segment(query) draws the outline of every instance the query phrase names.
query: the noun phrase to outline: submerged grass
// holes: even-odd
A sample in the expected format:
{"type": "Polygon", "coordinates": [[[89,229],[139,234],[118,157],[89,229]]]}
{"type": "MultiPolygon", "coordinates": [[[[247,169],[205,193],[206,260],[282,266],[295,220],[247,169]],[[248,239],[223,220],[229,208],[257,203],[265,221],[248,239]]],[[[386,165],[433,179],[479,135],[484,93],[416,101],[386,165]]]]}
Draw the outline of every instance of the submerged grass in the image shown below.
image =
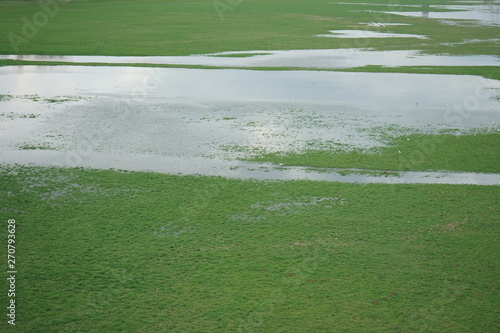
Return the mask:
{"type": "Polygon", "coordinates": [[[367,150],[356,149],[347,151],[337,147],[307,150],[300,153],[285,153],[281,152],[257,154],[248,159],[259,162],[267,162],[292,166],[301,166],[327,168],[356,168],[382,170],[409,171],[421,171],[442,170],[472,172],[500,173],[500,156],[497,151],[500,146],[500,133],[478,133],[461,135],[447,134],[411,134],[391,139],[386,147],[367,150]]]}
{"type": "Polygon", "coordinates": [[[0,97],[0,102],[4,101],[19,100],[29,100],[35,102],[58,103],[86,100],[90,99],[89,97],[75,96],[56,96],[49,98],[44,98],[37,94],[24,95],[20,95],[2,94],[0,97]]]}
{"type": "MultiPolygon", "coordinates": [[[[499,291],[496,283],[498,274],[498,204],[499,186],[345,184],[303,181],[275,182],[242,181],[218,178],[109,171],[1,166],[0,171],[0,220],[16,219],[17,295],[17,328],[25,332],[160,332],[213,332],[236,331],[285,332],[337,331],[350,332],[447,332],[496,331],[500,330],[495,311],[499,291]]],[[[0,293],[0,303],[7,304],[6,293],[0,293]]],[[[6,320],[1,320],[0,329],[7,329],[6,320]]],[[[7,227],[0,233],[6,242],[7,227]]]]}
{"type": "Polygon", "coordinates": [[[21,150],[51,150],[55,148],[47,144],[33,143],[27,143],[20,145],[18,148],[21,150]]]}

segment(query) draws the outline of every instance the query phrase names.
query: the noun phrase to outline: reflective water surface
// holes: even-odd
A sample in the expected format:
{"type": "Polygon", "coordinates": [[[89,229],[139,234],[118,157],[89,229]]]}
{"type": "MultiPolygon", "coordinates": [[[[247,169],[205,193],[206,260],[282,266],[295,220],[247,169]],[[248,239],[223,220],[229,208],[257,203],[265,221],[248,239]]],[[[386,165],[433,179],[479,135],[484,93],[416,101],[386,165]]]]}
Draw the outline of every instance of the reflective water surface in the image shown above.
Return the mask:
{"type": "Polygon", "coordinates": [[[473,24],[478,25],[495,26],[500,25],[500,1],[496,0],[483,0],[481,1],[450,1],[451,4],[442,5],[438,4],[433,4],[423,0],[421,4],[405,4],[398,1],[390,2],[370,3],[356,2],[358,3],[335,2],[331,2],[332,5],[347,5],[372,6],[381,6],[385,7],[389,10],[382,13],[413,17],[419,17],[435,19],[456,20],[465,20],[469,21],[473,24]],[[440,10],[435,12],[435,9],[440,10]]]}
{"type": "Polygon", "coordinates": [[[465,20],[472,21],[473,24],[491,26],[496,26],[500,25],[500,2],[483,1],[465,5],[466,4],[446,5],[422,5],[422,12],[408,11],[388,11],[384,13],[413,17],[422,17],[434,19],[455,20],[465,20]],[[432,11],[432,8],[442,9],[450,11],[432,11]]]}
{"type": "Polygon", "coordinates": [[[428,37],[421,35],[410,34],[390,33],[386,33],[378,32],[363,30],[330,30],[330,34],[326,34],[316,35],[319,37],[345,38],[410,38],[427,39],[428,37]]]}
{"type": "MultiPolygon", "coordinates": [[[[383,145],[387,135],[399,136],[414,131],[435,133],[441,130],[461,130],[496,127],[500,122],[500,102],[494,97],[500,94],[500,82],[471,76],[285,71],[215,70],[124,67],[35,66],[0,67],[0,159],[0,163],[27,163],[146,170],[175,173],[227,174],[242,178],[273,178],[300,177],[308,179],[326,179],[346,181],[410,181],[410,175],[402,177],[378,177],[366,175],[341,176],[337,171],[320,172],[299,168],[263,167],[235,160],[255,152],[299,152],[305,149],[321,149],[330,146],[369,148],[383,145]]],[[[412,174],[412,181],[445,181],[448,176],[434,174],[422,175],[412,174]]],[[[475,175],[453,176],[454,181],[476,182],[475,175]]]]}
{"type": "Polygon", "coordinates": [[[350,68],[371,65],[376,65],[392,67],[397,66],[500,66],[500,57],[485,55],[465,56],[423,55],[416,51],[401,50],[387,51],[377,51],[352,48],[354,49],[308,50],[264,51],[260,50],[235,52],[223,52],[211,54],[187,56],[171,56],[137,57],[115,56],[58,56],[36,55],[0,55],[0,59],[35,61],[47,61],[77,63],[150,64],[193,65],[224,67],[281,67],[324,68],[350,68]],[[231,57],[239,54],[256,55],[244,57],[231,57]]]}
{"type": "Polygon", "coordinates": [[[473,110],[478,113],[482,112],[497,111],[498,103],[493,97],[499,94],[500,82],[475,76],[389,73],[355,73],[308,71],[281,71],[219,70],[124,67],[34,66],[14,66],[0,68],[0,94],[26,95],[35,94],[47,96],[74,95],[96,95],[120,97],[138,97],[147,96],[147,102],[156,99],[170,102],[221,101],[288,102],[325,103],[336,104],[347,103],[351,105],[366,106],[377,111],[381,116],[393,109],[402,111],[408,110],[416,116],[427,109],[446,109],[455,104],[462,104],[468,95],[481,101],[473,110]]]}
{"type": "MultiPolygon", "coordinates": [[[[352,174],[341,173],[341,170],[317,170],[301,167],[287,167],[238,161],[232,161],[202,158],[177,158],[139,154],[115,154],[95,152],[80,161],[76,166],[89,168],[155,172],[171,174],[186,175],[195,174],[240,179],[275,180],[305,180],[353,183],[413,184],[459,184],[482,185],[500,185],[500,174],[445,172],[400,172],[397,176],[370,174],[357,174],[355,169],[352,174]]],[[[54,166],[68,167],[68,154],[63,152],[37,150],[39,151],[15,151],[3,152],[7,155],[0,162],[12,165],[19,164],[23,165],[54,166]]]]}

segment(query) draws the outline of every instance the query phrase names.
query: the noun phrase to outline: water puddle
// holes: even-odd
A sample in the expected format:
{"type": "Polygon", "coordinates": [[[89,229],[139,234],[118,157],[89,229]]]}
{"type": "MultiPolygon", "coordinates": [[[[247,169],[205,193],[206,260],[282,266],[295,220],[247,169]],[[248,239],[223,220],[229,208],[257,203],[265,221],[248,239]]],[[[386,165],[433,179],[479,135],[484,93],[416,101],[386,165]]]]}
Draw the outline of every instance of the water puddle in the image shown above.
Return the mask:
{"type": "MultiPolygon", "coordinates": [[[[286,167],[237,161],[233,161],[199,158],[170,158],[158,156],[141,154],[127,154],[93,153],[79,163],[79,167],[98,169],[109,169],[154,172],[181,175],[195,175],[218,176],[227,178],[240,179],[268,180],[272,181],[281,180],[306,180],[351,183],[412,184],[459,184],[482,185],[500,185],[500,174],[442,172],[401,172],[396,176],[385,175],[348,173],[337,170],[317,170],[301,167],[286,167]]],[[[3,152],[3,157],[0,163],[8,165],[16,165],[57,166],[67,167],[66,159],[68,155],[63,152],[38,150],[40,151],[15,151],[3,152]]]]}
{"type": "Polygon", "coordinates": [[[483,3],[451,5],[422,5],[422,11],[387,11],[383,13],[412,17],[419,17],[446,20],[451,20],[470,21],[471,24],[489,26],[496,26],[500,25],[500,3],[496,2],[483,2],[483,3]],[[432,11],[433,8],[448,11],[432,11]]]}
{"type": "Polygon", "coordinates": [[[465,40],[461,42],[449,43],[443,43],[443,45],[447,45],[451,46],[456,45],[462,45],[478,43],[487,42],[494,43],[498,44],[500,42],[500,38],[496,38],[494,39],[471,39],[465,40]]]}
{"type": "MultiPolygon", "coordinates": [[[[474,111],[478,114],[482,112],[496,112],[499,104],[494,97],[500,94],[500,81],[490,80],[475,76],[389,73],[358,73],[303,71],[270,71],[179,69],[169,68],[49,66],[14,66],[0,68],[0,95],[19,96],[34,96],[42,101],[42,105],[64,104],[73,102],[84,102],[93,96],[108,96],[138,98],[147,102],[191,103],[248,102],[282,102],[294,104],[303,103],[334,105],[348,104],[352,106],[368,107],[378,113],[390,109],[403,111],[407,110],[417,118],[423,113],[422,120],[430,116],[424,112],[450,109],[454,105],[462,104],[470,96],[480,100],[479,106],[474,105],[474,111]],[[52,99],[63,103],[46,103],[52,99]]],[[[19,99],[14,98],[0,101],[4,106],[19,99]]],[[[438,123],[436,117],[431,117],[429,122],[438,123]]],[[[88,101],[89,107],[100,101],[88,101]]]]}
{"type": "Polygon", "coordinates": [[[401,23],[388,23],[376,22],[372,22],[370,23],[359,23],[372,27],[378,27],[395,26],[407,26],[411,24],[401,23]]]}
{"type": "Polygon", "coordinates": [[[327,49],[325,50],[309,50],[261,51],[223,52],[202,55],[182,56],[127,57],[123,56],[71,56],[23,55],[0,55],[0,59],[35,61],[67,62],[76,64],[81,63],[138,64],[192,65],[222,67],[277,67],[320,68],[324,69],[351,68],[370,65],[377,65],[390,67],[405,66],[500,66],[500,57],[484,55],[470,56],[423,55],[416,51],[404,50],[378,51],[363,49],[327,49]]]}
{"type": "Polygon", "coordinates": [[[402,4],[398,2],[392,3],[367,3],[359,2],[355,3],[339,2],[332,2],[331,5],[349,5],[370,6],[374,7],[379,6],[387,7],[388,11],[377,11],[383,13],[411,17],[419,17],[444,20],[443,23],[450,24],[468,24],[488,26],[495,26],[500,25],[500,2],[492,0],[487,0],[483,1],[450,1],[451,4],[444,5],[423,3],[418,5],[402,4]],[[463,22],[456,22],[456,20],[461,21],[463,22]]]}
{"type": "Polygon", "coordinates": [[[421,35],[410,34],[390,33],[386,33],[378,32],[363,30],[331,30],[329,34],[321,34],[316,36],[321,37],[346,38],[410,38],[427,39],[428,37],[421,35]]]}
{"type": "Polygon", "coordinates": [[[400,4],[399,2],[389,3],[373,3],[355,2],[331,2],[328,4],[339,5],[351,5],[370,6],[378,6],[397,7],[418,7],[421,5],[418,5],[400,4]]]}
{"type": "MultiPolygon", "coordinates": [[[[381,146],[387,135],[399,136],[414,131],[436,133],[443,129],[460,130],[497,126],[500,122],[499,101],[493,97],[500,95],[500,81],[489,80],[474,76],[382,73],[344,73],[340,72],[217,70],[125,67],[31,66],[0,67],[0,96],[9,96],[0,100],[0,163],[11,163],[112,168],[173,173],[201,174],[264,179],[308,179],[340,181],[377,182],[387,179],[396,182],[410,181],[408,177],[379,177],[371,175],[342,175],[335,171],[321,172],[303,168],[279,168],[236,161],[254,152],[295,152],[307,149],[322,149],[331,145],[367,148],[381,146]]],[[[436,173],[424,176],[416,174],[419,182],[427,181],[438,182],[436,173]]],[[[459,176],[468,180],[473,176],[459,176]]]]}

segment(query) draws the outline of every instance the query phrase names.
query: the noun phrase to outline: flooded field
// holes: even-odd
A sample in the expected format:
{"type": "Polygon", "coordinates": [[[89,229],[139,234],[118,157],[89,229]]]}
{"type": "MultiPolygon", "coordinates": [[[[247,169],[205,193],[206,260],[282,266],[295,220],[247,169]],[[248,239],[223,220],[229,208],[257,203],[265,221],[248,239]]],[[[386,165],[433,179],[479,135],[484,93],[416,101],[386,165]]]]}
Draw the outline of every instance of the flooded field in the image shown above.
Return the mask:
{"type": "MultiPolygon", "coordinates": [[[[343,151],[364,150],[387,146],[389,139],[414,134],[448,134],[459,135],[480,131],[497,132],[500,124],[500,81],[469,75],[404,74],[398,73],[353,73],[317,71],[313,69],[347,69],[367,66],[398,67],[422,66],[461,67],[488,66],[495,71],[500,64],[498,55],[453,55],[444,53],[431,55],[415,50],[380,50],[368,47],[318,49],[229,51],[182,56],[98,56],[0,55],[0,60],[13,60],[59,62],[58,66],[0,66],[0,163],[12,163],[145,170],[172,173],[215,175],[242,178],[279,179],[314,179],[355,182],[414,182],[498,184],[497,175],[421,173],[380,174],[376,170],[367,175],[358,175],[355,170],[319,170],[279,165],[264,165],[248,162],[249,158],[261,154],[299,154],[308,150],[337,149],[343,151]],[[221,69],[195,69],[127,67],[128,64],[157,64],[173,66],[208,66],[221,69]],[[99,68],[78,64],[100,64],[99,68]],[[107,68],[102,64],[122,65],[107,68]],[[289,68],[302,71],[281,70],[289,68]],[[61,66],[63,62],[73,66],[61,66]]],[[[498,1],[474,2],[455,1],[445,5],[330,2],[327,7],[352,6],[347,13],[371,13],[354,23],[362,28],[327,30],[309,37],[319,40],[323,38],[355,40],[410,38],[430,45],[436,37],[432,31],[406,30],[414,33],[402,33],[391,30],[410,28],[420,23],[408,21],[405,17],[420,17],[433,20],[444,26],[459,25],[494,27],[500,23],[498,1]]],[[[491,33],[487,39],[464,39],[440,44],[450,47],[479,43],[495,43],[499,40],[491,33]]],[[[306,19],[323,20],[320,16],[305,15],[306,19]]]]}
{"type": "MultiPolygon", "coordinates": [[[[254,68],[279,67],[318,68],[324,69],[351,68],[369,65],[375,65],[391,67],[404,66],[500,66],[500,58],[496,56],[484,55],[461,56],[439,55],[424,55],[417,51],[398,50],[390,51],[379,51],[355,48],[349,49],[299,50],[285,50],[265,51],[261,50],[234,52],[222,52],[202,55],[184,56],[125,57],[107,56],[60,56],[0,55],[0,59],[34,61],[46,61],[76,63],[144,64],[187,65],[197,65],[202,66],[254,68]]],[[[363,31],[364,37],[374,33],[363,31]]]]}
{"type": "Polygon", "coordinates": [[[0,333],[17,324],[20,332],[369,332],[499,332],[498,304],[500,161],[500,44],[498,8],[500,1],[274,0],[222,0],[200,1],[160,0],[0,1],[0,218],[8,228],[9,288],[0,298],[9,319],[0,324],[0,333]],[[14,296],[16,274],[19,288],[14,296]]]}
{"type": "Polygon", "coordinates": [[[400,174],[393,176],[342,175],[334,170],[327,174],[323,171],[258,164],[239,161],[255,152],[297,152],[310,147],[321,148],[325,142],[333,142],[341,147],[366,148],[383,146],[386,137],[418,132],[437,133],[444,130],[463,131],[480,128],[496,128],[500,122],[499,101],[494,97],[500,95],[500,82],[475,76],[430,75],[425,74],[353,73],[302,71],[267,71],[135,68],[130,67],[20,66],[0,68],[1,121],[0,134],[0,162],[11,163],[147,170],[172,173],[217,175],[242,178],[283,179],[301,178],[356,182],[418,182],[463,182],[470,183],[499,182],[495,176],[426,174],[400,174]]]}

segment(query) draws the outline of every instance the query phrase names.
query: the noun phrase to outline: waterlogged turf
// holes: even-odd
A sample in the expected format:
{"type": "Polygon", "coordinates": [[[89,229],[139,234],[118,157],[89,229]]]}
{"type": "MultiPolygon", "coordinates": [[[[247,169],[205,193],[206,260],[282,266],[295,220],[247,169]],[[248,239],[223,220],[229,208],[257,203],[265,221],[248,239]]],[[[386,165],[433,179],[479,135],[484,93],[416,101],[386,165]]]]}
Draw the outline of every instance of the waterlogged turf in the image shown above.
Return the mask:
{"type": "MultiPolygon", "coordinates": [[[[1,167],[0,172],[0,216],[1,220],[16,219],[18,261],[17,325],[23,332],[116,332],[121,331],[162,332],[309,332],[313,331],[364,332],[493,332],[499,329],[494,310],[498,297],[498,204],[499,186],[416,185],[362,185],[303,181],[281,182],[240,181],[217,178],[106,171],[17,167],[1,167]]],[[[7,293],[0,293],[0,301],[5,305],[7,293]]],[[[6,320],[1,320],[0,327],[7,330],[6,320]]]]}
{"type": "Polygon", "coordinates": [[[389,73],[345,73],[306,71],[269,71],[129,68],[125,67],[42,66],[38,67],[5,67],[0,69],[0,87],[3,129],[0,133],[0,162],[89,166],[97,168],[128,168],[132,170],[159,170],[213,175],[210,159],[216,159],[230,167],[235,159],[248,159],[292,166],[418,171],[436,170],[482,172],[498,172],[498,133],[500,118],[498,107],[499,82],[474,76],[420,75],[389,73]]]}

